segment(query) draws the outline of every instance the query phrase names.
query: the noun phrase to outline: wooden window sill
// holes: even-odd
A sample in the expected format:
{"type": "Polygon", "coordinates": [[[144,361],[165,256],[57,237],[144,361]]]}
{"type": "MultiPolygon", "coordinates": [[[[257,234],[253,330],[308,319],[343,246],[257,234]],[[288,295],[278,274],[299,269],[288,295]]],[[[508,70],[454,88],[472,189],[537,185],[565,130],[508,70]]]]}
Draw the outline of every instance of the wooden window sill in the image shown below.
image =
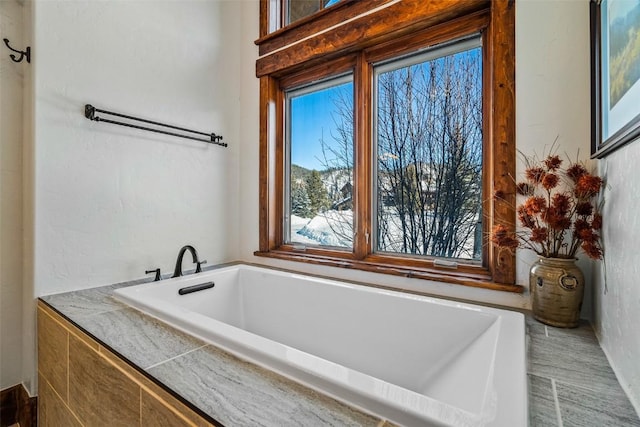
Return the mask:
{"type": "Polygon", "coordinates": [[[320,256],[303,252],[294,252],[278,249],[267,251],[255,251],[254,255],[256,256],[321,265],[344,268],[391,275],[428,280],[472,287],[516,293],[524,293],[524,286],[513,284],[496,283],[489,276],[482,274],[470,275],[461,273],[448,269],[404,267],[387,264],[335,257],[320,256]]]}

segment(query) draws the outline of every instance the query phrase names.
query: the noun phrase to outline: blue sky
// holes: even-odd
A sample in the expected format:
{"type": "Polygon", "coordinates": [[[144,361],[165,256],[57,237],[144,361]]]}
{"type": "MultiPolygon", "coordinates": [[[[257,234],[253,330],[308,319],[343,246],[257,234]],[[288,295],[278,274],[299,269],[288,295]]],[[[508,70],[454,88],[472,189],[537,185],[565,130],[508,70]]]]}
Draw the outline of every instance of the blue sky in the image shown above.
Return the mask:
{"type": "Polygon", "coordinates": [[[336,135],[336,125],[332,116],[337,116],[334,98],[341,87],[352,89],[352,83],[345,83],[341,85],[330,87],[323,90],[298,96],[291,99],[291,163],[310,169],[322,170],[326,168],[322,163],[323,158],[320,140],[324,139],[326,145],[336,145],[332,134],[336,135]]]}
{"type": "MultiPolygon", "coordinates": [[[[338,134],[334,118],[339,118],[339,113],[334,101],[342,91],[353,94],[353,82],[345,82],[335,86],[331,86],[321,90],[295,96],[290,98],[291,142],[291,163],[311,170],[315,169],[319,171],[326,169],[323,157],[321,139],[327,146],[337,146],[333,136],[338,134]]],[[[481,47],[474,47],[463,52],[455,53],[456,56],[463,56],[467,55],[478,58],[481,53],[481,47]]],[[[429,61],[438,61],[442,59],[433,59],[413,65],[413,67],[425,67],[425,72],[429,73],[429,61]]],[[[384,71],[387,73],[396,71],[384,71]]],[[[327,152],[328,157],[332,154],[327,152]]]]}

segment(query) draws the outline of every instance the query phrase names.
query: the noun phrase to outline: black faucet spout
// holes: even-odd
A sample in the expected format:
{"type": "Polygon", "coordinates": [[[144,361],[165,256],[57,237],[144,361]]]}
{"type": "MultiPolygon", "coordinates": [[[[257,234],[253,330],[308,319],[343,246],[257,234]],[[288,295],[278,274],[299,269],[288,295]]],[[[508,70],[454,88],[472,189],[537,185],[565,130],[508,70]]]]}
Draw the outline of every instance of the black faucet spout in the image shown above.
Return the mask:
{"type": "Polygon", "coordinates": [[[190,245],[185,245],[180,249],[176,263],[173,276],[171,277],[178,277],[182,276],[182,263],[184,255],[187,251],[191,252],[193,261],[196,264],[200,267],[200,263],[196,249],[190,245]]]}

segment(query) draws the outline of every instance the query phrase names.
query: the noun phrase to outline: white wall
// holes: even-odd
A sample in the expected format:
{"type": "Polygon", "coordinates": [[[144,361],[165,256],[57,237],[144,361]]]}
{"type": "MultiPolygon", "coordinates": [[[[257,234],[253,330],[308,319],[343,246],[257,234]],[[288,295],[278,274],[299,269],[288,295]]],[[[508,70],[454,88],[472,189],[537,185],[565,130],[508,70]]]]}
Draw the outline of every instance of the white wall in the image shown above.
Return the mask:
{"type": "Polygon", "coordinates": [[[604,350],[622,386],[637,410],[640,414],[640,333],[638,329],[640,322],[640,264],[638,260],[638,250],[640,239],[640,193],[637,186],[640,181],[640,141],[636,141],[613,153],[599,162],[600,170],[607,183],[604,198],[603,216],[604,220],[603,229],[605,262],[598,265],[595,274],[595,320],[594,327],[604,350]]]}
{"type": "MultiPolygon", "coordinates": [[[[517,148],[527,154],[547,155],[554,141],[558,136],[557,154],[567,153],[574,160],[580,150],[580,159],[588,158],[590,140],[589,83],[589,4],[587,0],[560,1],[519,0],[516,4],[516,121],[517,148]]],[[[253,262],[347,279],[417,290],[432,294],[521,308],[530,308],[528,292],[523,295],[413,279],[254,257],[253,253],[258,247],[258,97],[243,96],[243,111],[252,117],[247,120],[247,128],[243,130],[244,154],[241,161],[241,202],[242,224],[247,225],[241,230],[242,258],[253,262]]],[[[530,265],[535,259],[531,254],[524,252],[517,256],[517,281],[528,288],[528,273],[530,265]]],[[[245,7],[244,14],[249,23],[250,41],[258,37],[258,7],[245,7]]],[[[253,46],[245,41],[245,61],[250,65],[258,56],[253,46]]],[[[244,75],[244,86],[258,93],[258,82],[253,75],[244,75]]],[[[582,267],[588,273],[591,268],[587,261],[582,267]]],[[[589,315],[587,298],[584,315],[589,315]]]]}
{"type": "MultiPolygon", "coordinates": [[[[0,236],[0,391],[21,382],[22,341],[21,337],[22,319],[22,194],[23,92],[25,71],[29,66],[24,59],[21,63],[13,63],[3,43],[0,58],[0,236]]],[[[23,33],[23,5],[16,0],[0,1],[0,29],[2,38],[8,38],[13,48],[21,50],[25,48],[23,33]]]]}
{"type": "Polygon", "coordinates": [[[179,247],[190,242],[212,263],[237,258],[237,182],[239,87],[237,73],[239,62],[234,54],[239,16],[230,1],[76,2],[37,2],[35,26],[37,57],[35,84],[36,246],[36,295],[92,286],[143,276],[145,268],[162,267],[165,273],[172,269],[179,247]],[[231,146],[227,148],[90,121],[83,116],[84,104],[221,134],[231,146]]]}
{"type": "MultiPolygon", "coordinates": [[[[31,287],[35,296],[97,286],[142,277],[145,269],[161,267],[164,273],[172,272],[179,247],[193,243],[202,258],[213,264],[238,258],[238,220],[240,108],[239,51],[242,1],[184,1],[105,2],[85,1],[39,1],[34,4],[34,93],[34,151],[30,160],[33,171],[32,198],[34,217],[32,244],[33,250],[31,287]],[[223,135],[228,148],[86,120],[83,114],[86,102],[102,108],[223,135]]],[[[33,300],[26,297],[25,354],[34,354],[33,300]]],[[[35,359],[25,371],[25,383],[33,383],[35,359]]]]}
{"type": "MultiPolygon", "coordinates": [[[[516,4],[516,119],[517,149],[528,155],[536,154],[540,158],[549,153],[556,138],[555,152],[566,160],[581,160],[593,167],[597,166],[588,161],[590,153],[590,65],[589,0],[548,1],[532,0],[518,0],[516,4]]],[[[586,286],[582,314],[583,318],[592,318],[592,294],[591,277],[592,263],[586,256],[579,254],[579,265],[585,274],[586,286]]],[[[535,258],[530,251],[518,253],[518,282],[528,286],[529,267],[535,258]]],[[[517,176],[522,176],[523,167],[520,162],[517,176]]]]}

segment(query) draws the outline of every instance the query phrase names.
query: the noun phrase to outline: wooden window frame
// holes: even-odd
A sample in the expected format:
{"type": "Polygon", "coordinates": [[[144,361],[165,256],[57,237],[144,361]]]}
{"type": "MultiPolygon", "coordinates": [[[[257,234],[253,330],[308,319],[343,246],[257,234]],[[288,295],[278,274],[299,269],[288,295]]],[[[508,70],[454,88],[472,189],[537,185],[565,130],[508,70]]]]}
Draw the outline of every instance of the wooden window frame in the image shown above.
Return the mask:
{"type": "Polygon", "coordinates": [[[515,4],[513,0],[476,1],[468,0],[447,0],[440,2],[376,0],[344,1],[284,28],[269,31],[270,10],[276,0],[261,0],[261,37],[257,42],[261,56],[256,63],[256,72],[260,80],[259,250],[254,255],[412,277],[511,292],[523,292],[523,287],[515,284],[515,254],[499,249],[485,237],[482,265],[460,262],[456,270],[435,264],[432,257],[419,257],[401,254],[383,254],[374,252],[371,239],[365,240],[365,234],[372,231],[372,169],[371,118],[372,64],[478,32],[483,38],[483,163],[483,229],[485,233],[498,223],[515,229],[515,82],[515,4]],[[284,215],[284,90],[348,71],[353,70],[355,107],[354,116],[354,251],[309,246],[302,251],[284,243],[283,219],[284,215]],[[507,202],[494,203],[494,195],[507,202]]]}

